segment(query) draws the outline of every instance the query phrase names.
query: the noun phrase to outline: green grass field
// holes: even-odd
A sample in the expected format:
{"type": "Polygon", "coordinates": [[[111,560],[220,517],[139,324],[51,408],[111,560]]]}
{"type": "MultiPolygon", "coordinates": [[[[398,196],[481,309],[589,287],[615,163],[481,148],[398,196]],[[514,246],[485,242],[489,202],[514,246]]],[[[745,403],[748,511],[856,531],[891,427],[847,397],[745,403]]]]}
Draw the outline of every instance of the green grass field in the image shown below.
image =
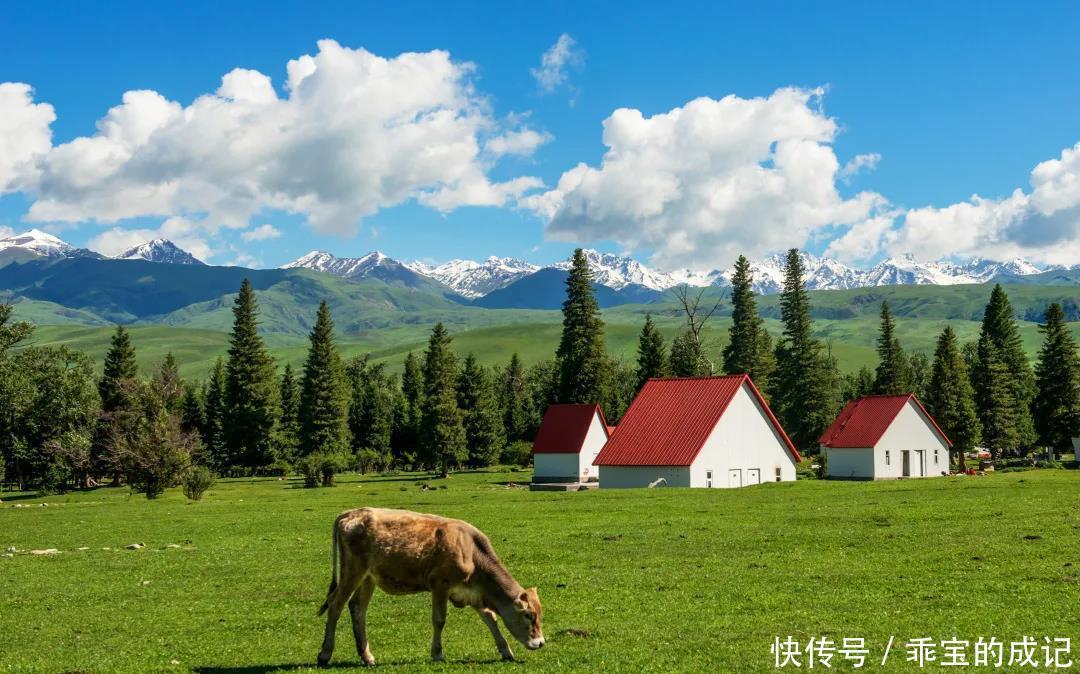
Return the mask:
{"type": "MultiPolygon", "coordinates": [[[[458,670],[465,666],[509,671],[771,671],[773,637],[864,637],[871,651],[870,671],[915,671],[896,646],[885,668],[879,662],[888,638],[975,638],[1071,637],[1074,661],[1080,656],[1080,471],[1044,471],[866,484],[805,480],[736,490],[637,490],[550,494],[509,487],[506,482],[528,482],[529,472],[459,473],[424,492],[420,476],[343,479],[335,489],[304,490],[291,480],[220,481],[201,503],[188,503],[176,489],[154,502],[119,488],[42,498],[10,493],[0,494],[0,545],[21,549],[58,548],[60,555],[0,557],[0,671],[37,672],[184,671],[238,673],[306,669],[315,661],[324,622],[314,614],[325,596],[330,573],[330,530],[334,516],[343,509],[365,505],[401,507],[468,519],[487,533],[510,570],[522,584],[540,586],[548,646],[535,653],[516,647],[520,663],[502,665],[486,630],[472,611],[451,611],[444,638],[447,664],[429,664],[430,617],[428,596],[392,597],[377,592],[369,612],[369,636],[380,667],[394,671],[458,670]],[[147,544],[139,551],[121,549],[134,541],[147,544]]],[[[334,662],[349,669],[358,663],[347,618],[342,619],[334,662]]]]}

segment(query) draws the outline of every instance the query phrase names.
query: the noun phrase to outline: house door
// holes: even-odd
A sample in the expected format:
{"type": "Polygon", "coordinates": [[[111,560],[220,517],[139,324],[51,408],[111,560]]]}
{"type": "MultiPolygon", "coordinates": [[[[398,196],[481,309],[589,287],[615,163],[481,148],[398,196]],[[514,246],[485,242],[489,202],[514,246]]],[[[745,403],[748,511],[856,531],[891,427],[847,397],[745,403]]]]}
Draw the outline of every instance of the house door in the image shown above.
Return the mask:
{"type": "Polygon", "coordinates": [[[918,461],[918,476],[926,477],[926,471],[926,450],[916,450],[916,453],[918,461]]]}
{"type": "Polygon", "coordinates": [[[748,469],[747,474],[747,478],[746,482],[747,486],[760,484],[760,469],[748,469]]]}
{"type": "Polygon", "coordinates": [[[743,486],[742,479],[742,473],[741,469],[729,469],[729,473],[728,484],[729,487],[739,487],[743,486]]]}
{"type": "Polygon", "coordinates": [[[706,481],[705,488],[713,488],[713,470],[706,470],[706,481]]]}
{"type": "Polygon", "coordinates": [[[909,477],[911,472],[910,450],[901,450],[902,460],[902,476],[909,477]]]}

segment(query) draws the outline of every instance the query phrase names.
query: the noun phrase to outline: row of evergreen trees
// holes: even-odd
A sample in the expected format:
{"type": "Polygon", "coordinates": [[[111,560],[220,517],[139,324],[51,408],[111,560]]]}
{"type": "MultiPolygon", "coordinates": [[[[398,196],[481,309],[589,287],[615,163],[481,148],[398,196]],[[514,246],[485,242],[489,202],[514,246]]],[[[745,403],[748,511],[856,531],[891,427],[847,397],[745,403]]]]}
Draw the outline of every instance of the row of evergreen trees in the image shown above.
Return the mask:
{"type": "Polygon", "coordinates": [[[842,376],[829,346],[815,336],[799,251],[789,250],[779,302],[782,328],[775,346],[757,310],[749,262],[740,256],[732,279],[730,336],[715,367],[704,327],[720,303],[703,311],[700,295],[680,294],[687,322],[668,347],[651,315],[644,319],[635,363],[624,362],[608,354],[591,272],[581,250],[575,252],[568,277],[561,338],[554,357],[526,368],[516,353],[504,367],[486,368],[470,353],[460,364],[444,325],[435,325],[423,354],[408,353],[400,379],[366,356],[345,361],[338,350],[328,305],[319,305],[303,372],[279,371],[258,331],[257,298],[245,280],[233,306],[234,320],[227,357],[219,358],[202,385],[183,381],[171,353],[148,381],[140,379],[129,334],[118,326],[99,381],[87,356],[64,348],[16,346],[30,334],[31,326],[10,321],[11,307],[0,307],[0,430],[6,479],[24,485],[58,486],[88,484],[101,479],[127,482],[151,494],[176,481],[190,465],[205,464],[226,475],[302,471],[311,483],[332,484],[334,474],[344,469],[429,468],[446,474],[455,467],[528,460],[528,445],[550,403],[599,403],[614,423],[650,377],[750,373],[799,449],[814,453],[819,436],[846,401],[863,394],[917,392],[962,453],[980,443],[1000,453],[1022,453],[1039,444],[1063,449],[1080,431],[1080,361],[1060,305],[1048,307],[1038,362],[1033,371],[1025,356],[1009,300],[1000,285],[991,292],[978,342],[962,345],[950,326],[942,330],[933,359],[903,352],[888,303],[882,305],[877,367],[842,376]]]}

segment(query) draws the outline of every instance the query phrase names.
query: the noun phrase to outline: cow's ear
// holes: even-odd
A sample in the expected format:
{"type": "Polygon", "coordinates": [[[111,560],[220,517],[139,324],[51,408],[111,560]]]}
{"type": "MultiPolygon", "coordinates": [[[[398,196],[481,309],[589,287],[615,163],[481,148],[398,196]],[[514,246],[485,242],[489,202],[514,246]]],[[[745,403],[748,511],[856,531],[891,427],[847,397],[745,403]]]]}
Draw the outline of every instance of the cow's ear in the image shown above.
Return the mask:
{"type": "Polygon", "coordinates": [[[519,597],[519,600],[523,602],[528,603],[529,600],[529,596],[527,591],[523,591],[519,597]]]}

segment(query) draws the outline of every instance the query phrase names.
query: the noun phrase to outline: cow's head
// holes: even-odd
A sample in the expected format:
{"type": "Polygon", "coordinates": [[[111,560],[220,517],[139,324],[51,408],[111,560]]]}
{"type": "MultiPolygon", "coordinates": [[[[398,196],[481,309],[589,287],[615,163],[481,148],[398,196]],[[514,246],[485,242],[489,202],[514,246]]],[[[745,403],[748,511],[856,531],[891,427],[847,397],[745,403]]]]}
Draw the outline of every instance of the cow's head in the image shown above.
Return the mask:
{"type": "Polygon", "coordinates": [[[514,599],[511,609],[501,616],[504,623],[515,639],[531,650],[539,649],[544,645],[545,641],[542,631],[542,608],[536,587],[532,587],[522,591],[520,595],[514,599]]]}

